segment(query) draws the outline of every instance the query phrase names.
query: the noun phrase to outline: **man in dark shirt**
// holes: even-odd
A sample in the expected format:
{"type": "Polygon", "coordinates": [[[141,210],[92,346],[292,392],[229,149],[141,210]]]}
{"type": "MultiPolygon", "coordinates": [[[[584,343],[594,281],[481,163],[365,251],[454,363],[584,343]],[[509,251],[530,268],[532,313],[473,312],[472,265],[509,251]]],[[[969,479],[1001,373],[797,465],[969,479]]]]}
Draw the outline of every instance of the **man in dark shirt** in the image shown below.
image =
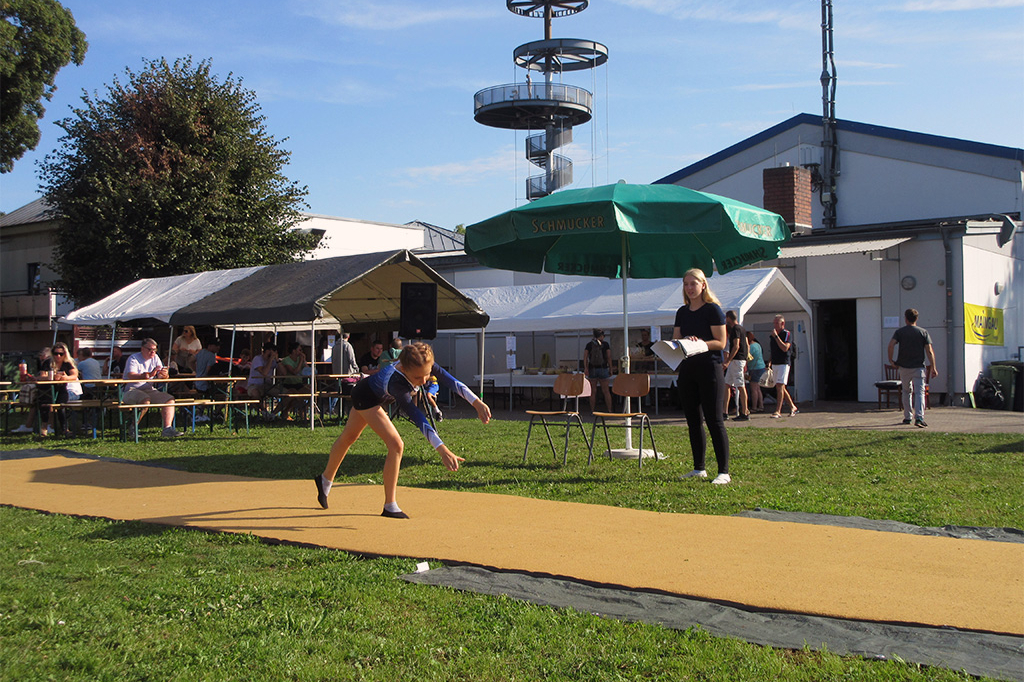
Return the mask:
{"type": "Polygon", "coordinates": [[[750,417],[747,396],[745,376],[746,360],[749,349],[749,343],[746,338],[746,333],[743,327],[737,323],[737,313],[730,309],[725,315],[726,319],[727,346],[725,352],[724,365],[726,369],[725,382],[727,387],[723,409],[723,418],[728,419],[730,398],[731,392],[727,389],[732,388],[737,397],[737,412],[736,421],[748,421],[750,417]]]}
{"type": "Polygon", "coordinates": [[[910,308],[905,311],[905,326],[897,329],[888,345],[888,358],[890,365],[898,366],[902,389],[902,399],[904,410],[903,424],[909,425],[913,419],[917,427],[922,428],[927,426],[923,418],[924,407],[926,372],[932,377],[937,376],[935,356],[930,336],[927,330],[917,326],[919,314],[916,309],[910,308]],[[893,359],[894,349],[899,346],[897,360],[893,359]],[[927,357],[929,367],[924,366],[927,357]]]}
{"type": "Polygon", "coordinates": [[[786,399],[791,403],[790,416],[794,416],[800,412],[787,388],[790,371],[790,352],[792,345],[792,335],[785,327],[785,318],[781,315],[776,315],[770,335],[769,343],[770,349],[770,364],[774,372],[776,383],[776,407],[771,417],[780,418],[786,399]]]}
{"type": "Polygon", "coordinates": [[[378,340],[372,343],[370,351],[362,356],[359,361],[360,371],[364,374],[375,374],[381,367],[381,357],[383,350],[383,342],[378,340]]]}

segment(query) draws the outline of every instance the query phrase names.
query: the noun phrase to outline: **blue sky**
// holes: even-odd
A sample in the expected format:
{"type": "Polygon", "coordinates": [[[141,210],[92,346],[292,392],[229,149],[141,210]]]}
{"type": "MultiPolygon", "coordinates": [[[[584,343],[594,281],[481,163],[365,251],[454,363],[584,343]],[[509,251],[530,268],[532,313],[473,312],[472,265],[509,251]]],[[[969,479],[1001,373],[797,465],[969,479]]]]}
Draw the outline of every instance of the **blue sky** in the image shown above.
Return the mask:
{"type": "MultiPolygon", "coordinates": [[[[482,126],[473,121],[473,94],[480,89],[523,80],[523,71],[512,66],[512,51],[518,45],[543,38],[543,21],[509,13],[503,0],[63,0],[90,43],[83,67],[67,66],[58,74],[56,98],[48,104],[40,145],[0,178],[0,210],[8,212],[38,198],[37,161],[57,147],[61,131],[53,123],[69,115],[84,91],[101,93],[124,69],[140,70],[144,59],[209,58],[217,75],[233,74],[256,93],[269,130],[293,154],[285,174],[309,188],[310,213],[396,223],[421,220],[446,227],[472,223],[524,203],[524,178],[537,171],[523,159],[524,134],[482,126]]],[[[821,50],[820,3],[813,0],[593,0],[583,13],[553,21],[553,37],[593,39],[609,47],[609,62],[595,71],[566,74],[563,81],[595,92],[595,120],[575,130],[575,143],[562,152],[574,160],[576,188],[624,180],[647,184],[799,113],[821,114],[821,50]]],[[[838,118],[1012,147],[1024,147],[1024,0],[836,0],[834,12],[838,118]]]]}

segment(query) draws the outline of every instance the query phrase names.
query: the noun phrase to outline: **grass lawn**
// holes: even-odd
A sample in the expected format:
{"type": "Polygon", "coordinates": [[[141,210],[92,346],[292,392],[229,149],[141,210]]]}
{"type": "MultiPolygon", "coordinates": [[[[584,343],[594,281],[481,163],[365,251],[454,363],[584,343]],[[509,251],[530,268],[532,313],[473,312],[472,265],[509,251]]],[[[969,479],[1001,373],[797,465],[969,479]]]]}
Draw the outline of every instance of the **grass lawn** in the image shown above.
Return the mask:
{"type": "MultiPolygon", "coordinates": [[[[395,577],[414,568],[409,559],[365,559],[330,550],[264,545],[253,538],[57,516],[0,507],[0,627],[2,679],[154,679],[563,680],[963,680],[954,672],[805,651],[777,650],[711,636],[698,629],[682,631],[602,619],[592,615],[406,583],[395,577]]],[[[658,444],[671,458],[638,469],[627,462],[602,460],[587,468],[585,451],[577,445],[565,467],[553,462],[542,434],[524,467],[525,422],[448,420],[441,427],[447,443],[468,461],[458,473],[445,472],[434,452],[406,422],[400,426],[407,443],[401,485],[499,493],[686,513],[730,514],[755,507],[891,519],[922,525],[1024,526],[1023,445],[1019,435],[736,429],[731,432],[733,485],[721,487],[677,480],[690,466],[685,427],[656,425],[658,444]]],[[[298,427],[259,426],[247,437],[218,432],[167,442],[146,431],[140,445],[88,440],[46,441],[42,445],[199,471],[273,478],[308,478],[321,471],[337,428],[309,432],[298,427]]],[[[381,441],[367,433],[346,460],[338,479],[381,482],[381,441]]],[[[29,437],[3,437],[0,448],[9,450],[41,445],[29,437]]]]}

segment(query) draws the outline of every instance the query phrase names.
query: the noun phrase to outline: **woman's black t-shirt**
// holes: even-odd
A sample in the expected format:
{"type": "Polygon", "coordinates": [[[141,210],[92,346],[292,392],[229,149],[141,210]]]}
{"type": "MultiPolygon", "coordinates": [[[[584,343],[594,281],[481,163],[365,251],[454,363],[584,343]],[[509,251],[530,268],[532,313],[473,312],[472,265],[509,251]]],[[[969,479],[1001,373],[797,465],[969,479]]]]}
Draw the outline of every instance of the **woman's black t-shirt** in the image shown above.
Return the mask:
{"type": "MultiPolygon", "coordinates": [[[[711,329],[715,326],[724,326],[726,322],[724,313],[721,307],[715,303],[706,302],[701,307],[694,311],[685,305],[677,310],[674,327],[678,327],[682,338],[693,336],[705,341],[710,341],[714,339],[711,329]]],[[[712,359],[718,362],[723,362],[723,354],[721,350],[708,352],[712,359]]]]}

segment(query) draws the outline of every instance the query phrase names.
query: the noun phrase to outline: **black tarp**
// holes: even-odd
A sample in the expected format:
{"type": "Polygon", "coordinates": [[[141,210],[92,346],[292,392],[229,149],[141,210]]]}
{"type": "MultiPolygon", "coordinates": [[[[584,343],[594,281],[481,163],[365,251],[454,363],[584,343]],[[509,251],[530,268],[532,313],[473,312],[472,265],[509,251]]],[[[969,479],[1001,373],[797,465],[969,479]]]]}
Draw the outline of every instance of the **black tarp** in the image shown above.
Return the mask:
{"type": "Polygon", "coordinates": [[[269,266],[178,310],[171,318],[171,324],[215,325],[228,326],[307,325],[314,320],[332,319],[349,331],[380,324],[386,324],[397,328],[401,311],[401,282],[432,282],[438,285],[437,315],[439,329],[486,327],[489,318],[475,303],[408,250],[388,252],[363,254],[269,266]]]}

